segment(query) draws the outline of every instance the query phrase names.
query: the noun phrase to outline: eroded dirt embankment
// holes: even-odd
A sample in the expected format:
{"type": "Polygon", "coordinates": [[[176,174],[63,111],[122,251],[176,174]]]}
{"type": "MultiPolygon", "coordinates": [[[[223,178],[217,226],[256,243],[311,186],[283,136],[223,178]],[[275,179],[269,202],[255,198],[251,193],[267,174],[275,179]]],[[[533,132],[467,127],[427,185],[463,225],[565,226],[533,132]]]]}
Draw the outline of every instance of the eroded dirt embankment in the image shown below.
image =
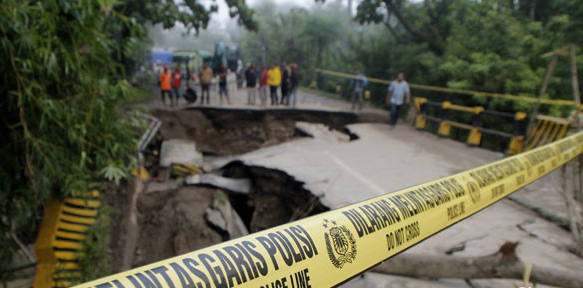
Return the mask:
{"type": "Polygon", "coordinates": [[[146,167],[153,177],[135,190],[133,205],[131,200],[124,201],[127,211],[133,211],[134,221],[122,212],[118,220],[120,228],[112,234],[114,255],[126,255],[122,261],[114,261],[114,266],[120,270],[143,265],[202,248],[233,238],[232,231],[227,231],[209,217],[209,209],[216,205],[218,199],[227,199],[227,208],[235,212],[249,233],[253,233],[328,210],[312,193],[304,188],[304,184],[282,171],[255,166],[248,166],[237,160],[211,173],[232,179],[248,179],[251,184],[249,193],[243,194],[207,185],[185,186],[180,179],[161,177],[164,171],[159,165],[160,146],[163,141],[173,139],[194,140],[198,149],[208,158],[240,154],[291,140],[295,137],[305,136],[295,129],[296,120],[323,124],[343,132],[345,125],[360,122],[363,118],[367,121],[385,121],[382,117],[371,115],[358,116],[352,113],[338,112],[283,110],[270,111],[254,110],[234,110],[206,108],[174,111],[162,110],[152,111],[163,123],[156,138],[144,154],[146,167]],[[122,243],[131,238],[136,243],[122,243]]]}
{"type": "Polygon", "coordinates": [[[386,121],[385,117],[371,113],[353,114],[355,113],[308,110],[248,110],[205,108],[198,109],[188,109],[176,111],[160,110],[151,111],[154,116],[158,117],[162,122],[160,133],[164,139],[188,139],[196,141],[198,149],[207,155],[228,155],[239,154],[251,151],[267,146],[286,142],[295,136],[294,123],[300,121],[325,124],[331,128],[342,131],[346,125],[361,122],[382,122],[386,121]]]}

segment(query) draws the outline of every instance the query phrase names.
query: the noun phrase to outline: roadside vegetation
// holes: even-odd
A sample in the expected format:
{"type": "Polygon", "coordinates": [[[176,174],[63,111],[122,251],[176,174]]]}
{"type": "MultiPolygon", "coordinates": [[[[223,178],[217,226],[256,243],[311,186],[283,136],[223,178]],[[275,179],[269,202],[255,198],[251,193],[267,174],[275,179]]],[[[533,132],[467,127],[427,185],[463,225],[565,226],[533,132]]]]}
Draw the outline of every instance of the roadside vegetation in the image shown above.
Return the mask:
{"type": "MultiPolygon", "coordinates": [[[[272,2],[264,2],[256,8],[255,18],[259,25],[258,32],[246,32],[241,41],[246,60],[270,65],[284,61],[298,63],[303,72],[305,86],[316,80],[319,88],[334,92],[339,84],[346,98],[349,94],[348,80],[312,73],[313,67],[351,73],[360,68],[369,77],[394,80],[399,71],[405,71],[408,81],[420,84],[536,97],[550,59],[539,56],[572,43],[583,48],[583,2],[574,0],[534,1],[505,1],[491,0],[481,1],[459,0],[418,1],[386,0],[382,1],[364,0],[358,5],[356,15],[349,16],[346,7],[334,1],[326,1],[327,5],[313,9],[295,8],[279,8],[272,2]]],[[[559,61],[545,98],[573,100],[568,57],[562,57],[559,61]]],[[[454,95],[450,95],[450,100],[462,105],[484,105],[488,109],[513,112],[518,111],[530,112],[532,105],[527,103],[454,95]]],[[[383,106],[387,86],[371,83],[372,102],[383,106]]],[[[545,106],[542,113],[564,116],[571,108],[545,106]]],[[[414,96],[448,96],[413,90],[414,96]]],[[[583,64],[583,55],[579,49],[578,64],[583,64]]]]}
{"type": "MultiPolygon", "coordinates": [[[[207,27],[211,11],[195,1],[179,3],[153,0],[143,1],[84,0],[80,1],[58,0],[40,0],[34,1],[6,0],[0,6],[0,64],[2,71],[0,80],[0,133],[2,140],[0,147],[0,267],[0,283],[12,278],[7,272],[18,250],[17,239],[26,245],[34,242],[42,214],[43,205],[50,195],[65,196],[78,192],[103,189],[108,181],[117,183],[126,176],[132,164],[138,136],[131,115],[122,110],[133,92],[126,80],[148,49],[147,24],[160,24],[171,29],[178,21],[193,32],[207,27]]],[[[235,1],[226,1],[241,23],[253,29],[252,13],[245,5],[235,1]]],[[[104,243],[100,240],[95,240],[100,245],[104,243]]]]}
{"type": "MultiPolygon", "coordinates": [[[[0,8],[0,140],[0,283],[10,279],[9,269],[18,250],[18,240],[28,245],[34,242],[45,201],[52,196],[65,197],[74,193],[95,190],[103,191],[107,183],[119,184],[135,164],[136,143],[139,137],[132,114],[124,110],[128,103],[142,100],[148,92],[132,88],[127,81],[152,48],[147,29],[155,26],[169,29],[179,24],[191,38],[201,29],[206,29],[216,6],[205,7],[200,1],[124,0],[3,0],[0,8]]],[[[330,1],[312,8],[280,8],[272,2],[266,1],[251,9],[243,1],[225,0],[232,17],[247,30],[238,38],[247,62],[271,64],[285,61],[299,63],[305,86],[315,81],[319,88],[332,93],[340,85],[343,97],[348,97],[348,80],[315,74],[313,67],[351,73],[360,68],[369,77],[393,79],[399,71],[405,71],[408,81],[421,84],[532,96],[537,95],[549,59],[540,58],[542,54],[570,44],[583,48],[583,1],[575,0],[532,1],[520,0],[430,0],[413,2],[402,0],[360,0],[356,15],[350,15],[339,2],[330,1]]],[[[88,248],[81,263],[86,272],[86,280],[109,273],[111,268],[100,259],[105,252],[107,223],[101,220],[93,229],[87,242],[88,248]],[[87,269],[94,263],[99,263],[95,270],[87,269]]],[[[559,62],[545,97],[572,100],[569,66],[565,58],[559,62]]],[[[492,110],[530,112],[532,106],[524,103],[472,97],[454,97],[457,103],[463,105],[483,105],[492,110]]],[[[370,85],[371,101],[379,106],[384,103],[386,86],[370,85]]],[[[542,113],[565,117],[569,108],[544,106],[542,113]]],[[[579,48],[578,65],[583,64],[583,54],[579,48]]],[[[419,92],[416,96],[436,96],[419,92]]]]}

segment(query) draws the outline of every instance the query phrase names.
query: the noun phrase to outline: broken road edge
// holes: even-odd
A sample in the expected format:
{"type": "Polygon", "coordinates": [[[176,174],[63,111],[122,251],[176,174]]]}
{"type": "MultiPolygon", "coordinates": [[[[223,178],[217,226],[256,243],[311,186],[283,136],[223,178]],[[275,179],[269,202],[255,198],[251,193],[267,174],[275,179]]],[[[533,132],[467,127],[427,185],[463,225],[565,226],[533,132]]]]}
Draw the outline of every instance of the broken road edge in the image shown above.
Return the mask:
{"type": "Polygon", "coordinates": [[[583,131],[571,136],[536,149],[453,175],[401,190],[269,229],[141,267],[83,284],[75,287],[119,288],[138,287],[288,287],[332,287],[341,284],[454,224],[491,205],[575,158],[583,152],[583,131]]]}

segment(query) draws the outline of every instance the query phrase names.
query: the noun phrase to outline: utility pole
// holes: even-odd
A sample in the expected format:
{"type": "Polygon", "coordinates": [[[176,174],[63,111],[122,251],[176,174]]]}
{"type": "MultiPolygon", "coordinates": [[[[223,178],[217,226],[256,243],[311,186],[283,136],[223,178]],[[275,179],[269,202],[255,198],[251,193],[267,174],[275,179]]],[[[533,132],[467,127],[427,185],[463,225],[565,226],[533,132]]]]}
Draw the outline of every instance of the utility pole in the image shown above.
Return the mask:
{"type": "Polygon", "coordinates": [[[348,0],[348,13],[349,17],[352,17],[352,0],[348,0]]]}

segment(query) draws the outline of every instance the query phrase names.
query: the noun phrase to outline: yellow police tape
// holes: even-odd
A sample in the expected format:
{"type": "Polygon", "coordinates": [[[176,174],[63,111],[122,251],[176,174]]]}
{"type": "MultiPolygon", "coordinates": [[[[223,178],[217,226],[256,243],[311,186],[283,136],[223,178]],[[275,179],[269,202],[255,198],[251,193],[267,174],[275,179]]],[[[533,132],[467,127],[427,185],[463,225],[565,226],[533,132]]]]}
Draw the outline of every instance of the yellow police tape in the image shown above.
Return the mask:
{"type": "Polygon", "coordinates": [[[532,182],[579,155],[583,150],[583,132],[540,148],[451,176],[392,193],[236,239],[78,286],[83,287],[135,287],[254,287],[271,288],[330,287],[338,285],[457,222],[483,209],[522,187],[532,182]]]}
{"type": "MultiPolygon", "coordinates": [[[[458,89],[418,84],[409,83],[409,87],[422,90],[462,94],[486,97],[498,98],[513,101],[521,101],[534,103],[538,101],[537,98],[532,97],[507,94],[492,93],[472,90],[458,89]]],[[[571,100],[551,99],[540,99],[540,103],[555,105],[574,106],[576,102],[571,100]]],[[[356,75],[322,69],[313,69],[316,71],[328,75],[352,79],[356,79],[356,75]]],[[[366,77],[368,82],[388,85],[393,81],[382,79],[366,77]]]]}

